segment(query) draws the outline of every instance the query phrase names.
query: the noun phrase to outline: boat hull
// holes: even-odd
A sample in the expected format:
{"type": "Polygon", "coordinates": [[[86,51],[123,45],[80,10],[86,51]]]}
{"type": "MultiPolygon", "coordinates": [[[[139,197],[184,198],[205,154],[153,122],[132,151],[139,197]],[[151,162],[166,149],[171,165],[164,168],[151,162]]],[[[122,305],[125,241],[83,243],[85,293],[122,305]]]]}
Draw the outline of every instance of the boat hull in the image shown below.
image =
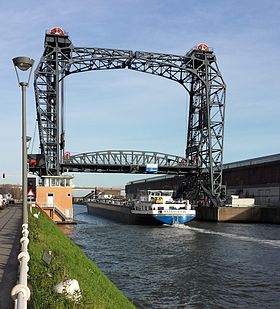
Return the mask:
{"type": "Polygon", "coordinates": [[[109,205],[104,203],[88,202],[87,205],[87,209],[89,214],[115,221],[127,224],[148,225],[162,225],[163,223],[152,216],[147,214],[133,214],[128,206],[109,205]]]}
{"type": "Polygon", "coordinates": [[[135,213],[135,211],[131,212],[131,209],[126,205],[111,205],[106,203],[98,202],[87,202],[87,209],[89,214],[115,221],[127,224],[146,225],[160,225],[165,224],[169,225],[178,224],[183,224],[190,221],[194,219],[195,215],[166,215],[142,213],[135,213]]]}
{"type": "Polygon", "coordinates": [[[180,216],[164,215],[154,215],[155,219],[162,223],[163,224],[173,225],[174,224],[183,224],[188,222],[194,219],[195,216],[193,215],[180,216]]]}

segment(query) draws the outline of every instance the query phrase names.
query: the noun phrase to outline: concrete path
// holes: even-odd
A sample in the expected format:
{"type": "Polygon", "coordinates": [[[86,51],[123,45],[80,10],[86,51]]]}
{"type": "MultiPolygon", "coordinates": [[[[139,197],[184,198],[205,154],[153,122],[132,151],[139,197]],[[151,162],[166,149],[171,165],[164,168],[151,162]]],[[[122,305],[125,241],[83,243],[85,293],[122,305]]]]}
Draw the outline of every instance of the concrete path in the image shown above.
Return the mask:
{"type": "Polygon", "coordinates": [[[14,307],[14,305],[10,295],[11,295],[11,290],[16,283],[18,270],[18,262],[17,257],[20,249],[20,245],[19,241],[21,237],[22,213],[22,205],[10,205],[6,208],[0,210],[0,309],[9,309],[14,307]]]}

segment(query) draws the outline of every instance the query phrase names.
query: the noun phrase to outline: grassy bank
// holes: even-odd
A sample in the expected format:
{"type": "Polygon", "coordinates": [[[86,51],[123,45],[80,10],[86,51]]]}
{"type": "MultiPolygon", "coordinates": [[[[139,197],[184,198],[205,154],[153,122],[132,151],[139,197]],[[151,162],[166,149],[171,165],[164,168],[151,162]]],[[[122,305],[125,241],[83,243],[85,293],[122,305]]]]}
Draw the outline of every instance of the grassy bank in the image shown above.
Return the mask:
{"type": "Polygon", "coordinates": [[[31,258],[29,264],[30,269],[29,271],[32,297],[31,302],[32,308],[93,308],[118,308],[122,309],[135,307],[97,267],[91,260],[87,258],[77,245],[63,234],[51,220],[45,215],[41,213],[38,220],[31,215],[29,215],[30,236],[29,251],[31,258]],[[65,278],[74,279],[78,280],[82,295],[81,300],[77,303],[66,299],[62,296],[60,296],[53,291],[53,287],[65,278]],[[52,251],[52,259],[49,267],[42,259],[44,251],[52,251]]]}

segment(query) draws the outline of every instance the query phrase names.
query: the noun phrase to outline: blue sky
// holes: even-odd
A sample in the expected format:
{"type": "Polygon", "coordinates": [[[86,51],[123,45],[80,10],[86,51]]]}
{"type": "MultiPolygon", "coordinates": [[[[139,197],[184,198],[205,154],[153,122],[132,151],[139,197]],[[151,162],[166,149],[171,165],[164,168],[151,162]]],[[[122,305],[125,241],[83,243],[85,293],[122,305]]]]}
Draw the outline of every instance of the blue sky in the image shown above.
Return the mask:
{"type": "MultiPolygon", "coordinates": [[[[26,55],[35,59],[37,65],[42,54],[45,31],[55,26],[59,26],[68,32],[74,45],[84,47],[104,47],[169,53],[183,55],[198,43],[203,42],[214,48],[219,66],[227,86],[224,162],[229,162],[271,154],[279,153],[280,145],[279,133],[280,103],[279,96],[280,2],[276,0],[223,1],[165,0],[141,0],[43,1],[26,1],[25,5],[19,0],[0,3],[0,35],[1,39],[0,60],[1,99],[0,128],[0,173],[6,172],[6,179],[0,179],[0,183],[21,183],[21,117],[20,94],[11,60],[15,56],[26,55]]],[[[67,77],[65,81],[66,93],[66,149],[74,153],[113,149],[150,150],[180,155],[184,155],[187,123],[188,99],[183,87],[174,82],[137,72],[123,70],[119,71],[89,72],[67,77]]],[[[75,183],[81,185],[122,186],[128,181],[142,176],[103,174],[75,175],[75,183]]],[[[28,135],[33,136],[36,116],[33,86],[28,89],[28,135]]],[[[33,151],[38,153],[38,133],[36,133],[33,151]]]]}

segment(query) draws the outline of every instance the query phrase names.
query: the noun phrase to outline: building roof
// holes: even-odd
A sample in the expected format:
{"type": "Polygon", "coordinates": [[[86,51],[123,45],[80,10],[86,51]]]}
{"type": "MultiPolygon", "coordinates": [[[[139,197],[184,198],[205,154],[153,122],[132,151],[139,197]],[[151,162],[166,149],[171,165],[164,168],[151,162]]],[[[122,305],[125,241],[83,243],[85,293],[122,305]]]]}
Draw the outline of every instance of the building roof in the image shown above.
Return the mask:
{"type": "MultiPolygon", "coordinates": [[[[260,164],[273,162],[278,161],[280,161],[280,152],[279,154],[275,154],[261,157],[243,160],[230,163],[223,164],[223,169],[228,169],[242,167],[255,165],[260,164]]],[[[131,185],[139,183],[143,183],[152,181],[159,180],[167,179],[177,177],[173,175],[164,175],[162,176],[156,176],[154,177],[141,179],[128,182],[127,185],[131,185]]]]}
{"type": "Polygon", "coordinates": [[[223,164],[223,169],[227,169],[232,168],[242,167],[260,164],[273,162],[276,161],[280,161],[280,152],[279,154],[275,154],[261,157],[243,160],[235,162],[223,164]]]}

